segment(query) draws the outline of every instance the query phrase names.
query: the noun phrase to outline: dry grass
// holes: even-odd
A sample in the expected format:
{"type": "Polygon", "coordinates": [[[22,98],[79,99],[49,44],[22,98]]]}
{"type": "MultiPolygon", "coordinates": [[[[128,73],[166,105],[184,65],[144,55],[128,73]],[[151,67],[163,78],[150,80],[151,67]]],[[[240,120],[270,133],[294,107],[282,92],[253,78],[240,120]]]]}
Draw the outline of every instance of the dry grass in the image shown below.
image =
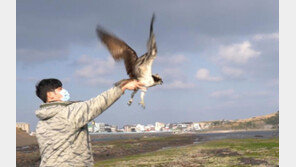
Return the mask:
{"type": "Polygon", "coordinates": [[[277,166],[279,159],[279,140],[275,138],[276,139],[231,139],[212,141],[201,144],[166,149],[153,152],[129,156],[118,158],[97,162],[95,166],[129,166],[133,167],[150,166],[158,167],[181,166],[187,167],[204,166],[220,166],[226,166],[277,166]]]}

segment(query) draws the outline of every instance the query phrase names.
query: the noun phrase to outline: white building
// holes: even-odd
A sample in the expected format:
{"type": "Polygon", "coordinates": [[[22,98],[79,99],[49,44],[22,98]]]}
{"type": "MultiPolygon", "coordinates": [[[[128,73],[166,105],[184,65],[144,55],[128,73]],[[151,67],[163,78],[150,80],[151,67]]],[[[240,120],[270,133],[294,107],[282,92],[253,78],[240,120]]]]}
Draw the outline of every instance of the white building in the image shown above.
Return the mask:
{"type": "Polygon", "coordinates": [[[193,123],[194,130],[201,130],[200,124],[198,123],[193,123]]]}
{"type": "Polygon", "coordinates": [[[199,125],[201,129],[208,129],[211,125],[211,123],[207,122],[200,122],[199,125]]]}
{"type": "Polygon", "coordinates": [[[32,132],[31,131],[30,136],[36,136],[36,132],[32,132]]]}
{"type": "Polygon", "coordinates": [[[124,125],[123,128],[124,128],[124,132],[136,132],[136,126],[134,125],[124,125]]]}
{"type": "Polygon", "coordinates": [[[104,123],[95,123],[93,120],[88,126],[89,133],[90,132],[94,133],[97,132],[105,132],[106,124],[104,123]]]}
{"type": "Polygon", "coordinates": [[[137,133],[138,132],[144,132],[145,130],[145,126],[140,124],[137,124],[135,129],[137,133]]]}
{"type": "Polygon", "coordinates": [[[89,132],[93,132],[93,125],[92,124],[88,124],[88,130],[89,132]]]}
{"type": "Polygon", "coordinates": [[[111,132],[117,132],[118,130],[118,126],[114,125],[112,125],[111,128],[111,132]]]}
{"type": "Polygon", "coordinates": [[[165,124],[160,122],[156,122],[155,125],[155,131],[162,131],[162,130],[165,126],[165,124]]]}
{"type": "Polygon", "coordinates": [[[17,122],[16,125],[16,127],[21,129],[25,131],[29,134],[30,134],[30,124],[22,122],[17,122]]]}
{"type": "Polygon", "coordinates": [[[155,131],[155,129],[154,125],[150,124],[148,124],[148,125],[144,127],[145,131],[149,131],[147,132],[151,131],[155,131]]]}
{"type": "Polygon", "coordinates": [[[104,132],[106,127],[106,124],[104,123],[95,123],[95,129],[94,127],[95,132],[104,132]]]}

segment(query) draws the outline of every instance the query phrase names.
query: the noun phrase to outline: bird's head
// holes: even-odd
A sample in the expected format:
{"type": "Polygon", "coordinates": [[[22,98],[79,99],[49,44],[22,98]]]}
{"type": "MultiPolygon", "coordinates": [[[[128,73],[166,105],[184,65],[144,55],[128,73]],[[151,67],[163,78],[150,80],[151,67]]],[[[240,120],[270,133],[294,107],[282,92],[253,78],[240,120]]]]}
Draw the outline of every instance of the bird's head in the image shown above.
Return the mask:
{"type": "Polygon", "coordinates": [[[153,74],[152,76],[154,80],[155,84],[157,84],[162,85],[163,83],[163,81],[161,77],[157,74],[153,74]]]}

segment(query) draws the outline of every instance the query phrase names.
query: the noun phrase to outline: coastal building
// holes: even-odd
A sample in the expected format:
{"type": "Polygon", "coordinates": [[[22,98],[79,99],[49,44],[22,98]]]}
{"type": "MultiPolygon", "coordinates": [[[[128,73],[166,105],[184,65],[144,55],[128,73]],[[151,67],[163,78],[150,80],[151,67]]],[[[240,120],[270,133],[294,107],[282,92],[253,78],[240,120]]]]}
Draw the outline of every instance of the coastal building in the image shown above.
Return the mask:
{"type": "Polygon", "coordinates": [[[149,132],[154,131],[155,131],[155,126],[151,124],[148,124],[148,125],[144,127],[145,131],[149,132]]]}
{"type": "Polygon", "coordinates": [[[192,122],[172,123],[167,123],[167,124],[160,122],[155,122],[155,124],[141,125],[143,124],[124,125],[122,129],[120,129],[115,125],[111,125],[103,123],[99,123],[91,122],[88,126],[89,132],[97,133],[104,132],[154,132],[158,132],[162,131],[167,132],[191,132],[199,130],[207,129],[211,126],[211,122],[192,122]]]}
{"type": "Polygon", "coordinates": [[[88,124],[88,128],[89,132],[95,133],[108,132],[117,132],[118,130],[118,126],[114,125],[109,125],[104,123],[100,123],[90,122],[92,123],[88,124]]]}
{"type": "Polygon", "coordinates": [[[205,122],[199,122],[199,125],[201,129],[208,129],[211,125],[211,123],[205,122]]]}
{"type": "Polygon", "coordinates": [[[111,132],[112,131],[111,128],[112,130],[112,125],[105,124],[104,132],[111,132]]]}
{"type": "Polygon", "coordinates": [[[104,132],[104,130],[105,124],[103,123],[96,123],[93,121],[89,124],[88,125],[88,131],[92,133],[99,132],[104,132]]]}
{"type": "Polygon", "coordinates": [[[88,131],[90,132],[94,132],[92,131],[93,129],[93,125],[92,124],[88,124],[88,131]]]}
{"type": "Polygon", "coordinates": [[[21,129],[28,133],[29,135],[30,133],[30,124],[28,123],[21,122],[17,122],[16,125],[16,127],[21,129]]]}
{"type": "Polygon", "coordinates": [[[134,125],[124,125],[124,132],[136,132],[136,126],[134,125]]]}
{"type": "Polygon", "coordinates": [[[170,129],[175,130],[179,129],[178,128],[178,124],[176,123],[174,123],[170,125],[170,129]]]}
{"type": "Polygon", "coordinates": [[[137,124],[136,126],[136,130],[135,128],[136,132],[144,132],[145,130],[145,126],[140,124],[137,124]]]}
{"type": "Polygon", "coordinates": [[[177,125],[178,128],[182,130],[183,129],[184,129],[188,126],[186,124],[180,123],[177,125]]]}
{"type": "Polygon", "coordinates": [[[194,131],[195,130],[194,125],[194,123],[192,122],[186,122],[184,123],[186,126],[185,130],[188,131],[194,131]]]}
{"type": "Polygon", "coordinates": [[[197,123],[193,123],[194,130],[201,130],[201,128],[199,124],[200,123],[195,122],[197,123]]]}
{"type": "Polygon", "coordinates": [[[95,126],[95,132],[105,132],[105,128],[106,124],[104,123],[96,123],[95,126]]]}
{"type": "Polygon", "coordinates": [[[111,132],[118,132],[118,126],[114,125],[111,125],[111,132]]]}
{"type": "Polygon", "coordinates": [[[166,124],[164,128],[161,130],[166,131],[171,131],[169,122],[168,124],[166,124]]]}
{"type": "Polygon", "coordinates": [[[162,131],[162,130],[165,126],[165,124],[160,122],[155,122],[155,131],[162,131]]]}
{"type": "Polygon", "coordinates": [[[92,127],[91,125],[91,132],[95,132],[95,122],[94,119],[91,123],[92,127]]]}

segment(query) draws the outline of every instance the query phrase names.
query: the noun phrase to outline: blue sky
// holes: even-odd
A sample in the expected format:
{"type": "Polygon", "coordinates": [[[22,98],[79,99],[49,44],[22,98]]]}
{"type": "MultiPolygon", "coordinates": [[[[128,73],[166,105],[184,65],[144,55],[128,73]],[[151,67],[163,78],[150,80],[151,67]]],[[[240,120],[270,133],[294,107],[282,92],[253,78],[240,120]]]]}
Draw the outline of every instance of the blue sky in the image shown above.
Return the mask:
{"type": "Polygon", "coordinates": [[[149,89],[145,97],[146,109],[144,110],[138,105],[140,93],[136,94],[134,104],[130,107],[126,105],[131,92],[127,92],[111,107],[96,119],[96,121],[119,125],[138,123],[149,124],[157,121],[166,122],[196,121],[244,118],[271,113],[278,110],[279,48],[279,28],[278,1],[263,0],[257,1],[243,1],[227,0],[225,1],[185,1],[160,1],[72,1],[68,3],[64,1],[17,1],[16,10],[16,117],[16,122],[29,122],[34,130],[38,120],[33,112],[42,104],[35,94],[35,85],[40,79],[53,77],[60,79],[65,87],[71,93],[71,100],[87,100],[97,95],[111,87],[113,83],[127,76],[122,63],[115,63],[107,50],[98,40],[95,33],[95,26],[99,24],[115,34],[127,43],[141,56],[146,50],[146,42],[148,38],[150,20],[153,12],[157,15],[154,26],[158,48],[158,56],[153,65],[153,73],[157,73],[163,77],[164,85],[149,89]]]}

